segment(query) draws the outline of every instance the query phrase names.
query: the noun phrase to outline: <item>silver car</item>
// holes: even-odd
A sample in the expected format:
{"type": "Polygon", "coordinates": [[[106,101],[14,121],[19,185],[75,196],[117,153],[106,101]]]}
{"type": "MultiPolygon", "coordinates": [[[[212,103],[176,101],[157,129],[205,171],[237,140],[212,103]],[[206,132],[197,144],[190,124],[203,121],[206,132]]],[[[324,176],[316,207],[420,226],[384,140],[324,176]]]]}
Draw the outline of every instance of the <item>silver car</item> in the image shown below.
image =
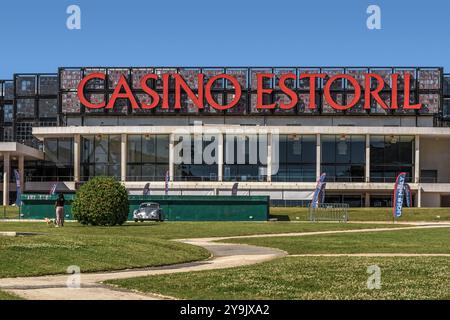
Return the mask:
{"type": "Polygon", "coordinates": [[[162,210],[159,204],[157,203],[150,202],[148,203],[144,203],[140,204],[139,209],[135,210],[133,213],[133,218],[135,222],[152,221],[163,221],[163,217],[162,210]]]}

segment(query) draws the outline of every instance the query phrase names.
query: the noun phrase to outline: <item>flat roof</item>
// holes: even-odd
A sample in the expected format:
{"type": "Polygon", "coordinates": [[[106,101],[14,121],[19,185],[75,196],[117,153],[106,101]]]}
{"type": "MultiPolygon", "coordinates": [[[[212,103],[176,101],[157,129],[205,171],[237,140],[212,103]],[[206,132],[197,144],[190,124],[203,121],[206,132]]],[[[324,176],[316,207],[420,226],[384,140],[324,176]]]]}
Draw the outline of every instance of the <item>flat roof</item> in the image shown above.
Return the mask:
{"type": "Polygon", "coordinates": [[[252,126],[230,125],[206,125],[202,126],[78,126],[56,127],[37,127],[33,128],[33,135],[39,139],[51,137],[70,137],[77,134],[83,135],[112,134],[169,134],[173,133],[186,134],[204,133],[249,134],[268,133],[291,134],[344,134],[355,135],[360,134],[383,135],[415,135],[435,137],[444,136],[450,137],[450,127],[406,127],[384,126],[252,126]]]}
{"type": "Polygon", "coordinates": [[[3,153],[8,153],[13,156],[25,156],[23,157],[39,160],[43,160],[44,158],[44,153],[41,151],[37,149],[15,142],[0,142],[0,157],[3,157],[3,153]]]}

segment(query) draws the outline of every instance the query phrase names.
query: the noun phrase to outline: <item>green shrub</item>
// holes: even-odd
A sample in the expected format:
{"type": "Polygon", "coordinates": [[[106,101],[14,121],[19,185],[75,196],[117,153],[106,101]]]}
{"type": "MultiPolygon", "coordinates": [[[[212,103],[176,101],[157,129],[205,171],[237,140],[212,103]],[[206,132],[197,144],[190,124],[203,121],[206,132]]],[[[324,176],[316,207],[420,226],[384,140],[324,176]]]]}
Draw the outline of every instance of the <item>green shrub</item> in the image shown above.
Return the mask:
{"type": "Polygon", "coordinates": [[[123,224],[127,219],[129,207],[127,191],[123,185],[110,177],[95,177],[80,187],[76,194],[75,198],[72,205],[72,211],[74,218],[78,220],[81,224],[99,225],[108,226],[123,224]]]}

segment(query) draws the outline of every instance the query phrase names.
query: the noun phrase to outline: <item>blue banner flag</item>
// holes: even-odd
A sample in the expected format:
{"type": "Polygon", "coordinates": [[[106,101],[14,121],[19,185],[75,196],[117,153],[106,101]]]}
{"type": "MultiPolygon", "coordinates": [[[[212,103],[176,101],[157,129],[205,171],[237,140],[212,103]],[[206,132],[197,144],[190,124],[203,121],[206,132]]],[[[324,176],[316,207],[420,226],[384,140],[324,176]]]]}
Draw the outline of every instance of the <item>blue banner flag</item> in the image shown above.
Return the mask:
{"type": "Polygon", "coordinates": [[[311,207],[313,208],[317,208],[318,205],[320,200],[319,195],[319,194],[321,191],[326,177],[326,173],[322,173],[320,177],[317,182],[315,191],[311,203],[311,207]]]}
{"type": "Polygon", "coordinates": [[[17,206],[21,206],[21,188],[22,190],[20,175],[19,171],[16,169],[14,169],[14,174],[16,182],[16,199],[15,203],[17,206]]]}
{"type": "Polygon", "coordinates": [[[412,195],[411,190],[409,184],[405,183],[404,186],[404,190],[406,202],[406,206],[408,207],[412,207],[412,195]]]}
{"type": "Polygon", "coordinates": [[[234,183],[232,189],[232,195],[235,196],[237,195],[238,187],[238,183],[234,183]]]}
{"type": "Polygon", "coordinates": [[[146,196],[144,195],[149,195],[150,193],[150,183],[146,183],[143,190],[143,195],[146,196]]]}
{"type": "Polygon", "coordinates": [[[51,188],[49,192],[50,195],[54,195],[55,194],[57,189],[57,184],[59,183],[54,183],[51,188]]]}
{"type": "Polygon", "coordinates": [[[320,196],[319,195],[320,200],[319,203],[324,203],[325,201],[325,193],[326,183],[324,182],[321,187],[320,194],[319,192],[320,196]]]}
{"type": "Polygon", "coordinates": [[[393,216],[397,218],[402,216],[402,210],[404,195],[404,186],[406,178],[407,173],[403,172],[401,172],[397,177],[394,188],[393,203],[393,216]]]}
{"type": "Polygon", "coordinates": [[[169,180],[170,178],[169,171],[166,171],[165,180],[165,195],[168,195],[169,191],[169,180]]]}

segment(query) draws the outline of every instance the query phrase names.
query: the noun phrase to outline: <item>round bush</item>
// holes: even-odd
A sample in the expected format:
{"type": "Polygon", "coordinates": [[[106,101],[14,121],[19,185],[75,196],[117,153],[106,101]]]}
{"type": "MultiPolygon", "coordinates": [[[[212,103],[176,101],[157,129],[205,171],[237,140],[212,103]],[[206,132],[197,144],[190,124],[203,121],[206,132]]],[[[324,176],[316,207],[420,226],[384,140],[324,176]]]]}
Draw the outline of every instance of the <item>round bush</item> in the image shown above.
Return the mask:
{"type": "Polygon", "coordinates": [[[109,177],[95,177],[80,187],[75,196],[72,206],[72,211],[74,218],[78,220],[81,224],[100,225],[105,226],[122,225],[127,219],[129,207],[127,190],[121,183],[109,177]]]}

